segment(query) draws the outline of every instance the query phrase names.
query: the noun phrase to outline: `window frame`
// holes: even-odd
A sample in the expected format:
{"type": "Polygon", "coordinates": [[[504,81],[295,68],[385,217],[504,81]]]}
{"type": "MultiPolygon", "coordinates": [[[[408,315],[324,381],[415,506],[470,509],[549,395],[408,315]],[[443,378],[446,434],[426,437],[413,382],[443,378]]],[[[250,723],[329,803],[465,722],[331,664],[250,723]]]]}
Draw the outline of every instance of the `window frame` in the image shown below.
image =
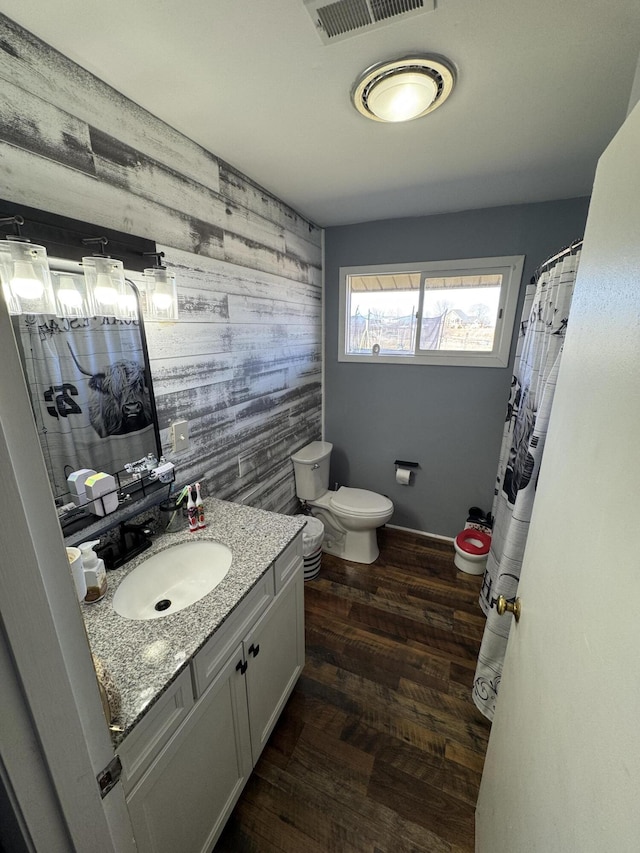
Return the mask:
{"type": "Polygon", "coordinates": [[[504,367],[508,366],[525,255],[460,259],[397,264],[385,264],[339,267],[339,320],[338,361],[374,364],[430,365],[476,367],[504,367]],[[441,277],[471,275],[475,274],[482,275],[499,274],[503,276],[499,300],[493,347],[490,352],[479,352],[444,350],[419,350],[425,279],[441,277]],[[350,293],[347,286],[350,276],[402,274],[420,274],[415,344],[413,353],[399,355],[347,353],[347,312],[350,308],[350,293]]]}

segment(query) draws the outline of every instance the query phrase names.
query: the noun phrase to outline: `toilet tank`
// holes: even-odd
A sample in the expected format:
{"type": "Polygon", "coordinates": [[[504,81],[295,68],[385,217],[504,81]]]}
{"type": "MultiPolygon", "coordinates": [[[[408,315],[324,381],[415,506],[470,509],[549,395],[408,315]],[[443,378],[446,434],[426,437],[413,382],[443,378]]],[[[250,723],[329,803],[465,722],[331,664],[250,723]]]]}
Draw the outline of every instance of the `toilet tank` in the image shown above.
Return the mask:
{"type": "Polygon", "coordinates": [[[297,451],[291,458],[293,462],[297,496],[302,500],[315,500],[328,491],[329,483],[329,469],[332,444],[324,441],[314,441],[297,451]]]}

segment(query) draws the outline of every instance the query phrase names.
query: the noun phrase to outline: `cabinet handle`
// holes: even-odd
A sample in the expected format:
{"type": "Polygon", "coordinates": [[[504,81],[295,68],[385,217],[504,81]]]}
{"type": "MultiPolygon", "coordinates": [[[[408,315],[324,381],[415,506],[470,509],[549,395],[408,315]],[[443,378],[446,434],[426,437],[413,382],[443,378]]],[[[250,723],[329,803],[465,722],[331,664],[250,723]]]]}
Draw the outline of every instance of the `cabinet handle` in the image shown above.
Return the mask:
{"type": "Polygon", "coordinates": [[[260,645],[258,644],[256,645],[252,644],[249,648],[248,652],[253,655],[254,658],[258,656],[260,649],[260,645]]]}
{"type": "Polygon", "coordinates": [[[248,666],[247,662],[240,660],[236,666],[236,671],[240,671],[241,674],[244,675],[246,671],[248,666]]]}

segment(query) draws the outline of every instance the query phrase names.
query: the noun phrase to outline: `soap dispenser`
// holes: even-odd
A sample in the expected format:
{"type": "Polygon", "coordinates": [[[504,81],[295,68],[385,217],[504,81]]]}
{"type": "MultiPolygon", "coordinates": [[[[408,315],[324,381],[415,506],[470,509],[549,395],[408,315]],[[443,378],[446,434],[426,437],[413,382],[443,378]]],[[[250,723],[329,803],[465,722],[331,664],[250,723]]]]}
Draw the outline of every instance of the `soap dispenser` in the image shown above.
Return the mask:
{"type": "Polygon", "coordinates": [[[99,559],[93,548],[99,544],[100,539],[88,542],[82,543],[78,546],[81,552],[87,589],[86,595],[84,599],[85,603],[93,603],[103,598],[107,590],[107,581],[105,568],[103,560],[99,559]]]}

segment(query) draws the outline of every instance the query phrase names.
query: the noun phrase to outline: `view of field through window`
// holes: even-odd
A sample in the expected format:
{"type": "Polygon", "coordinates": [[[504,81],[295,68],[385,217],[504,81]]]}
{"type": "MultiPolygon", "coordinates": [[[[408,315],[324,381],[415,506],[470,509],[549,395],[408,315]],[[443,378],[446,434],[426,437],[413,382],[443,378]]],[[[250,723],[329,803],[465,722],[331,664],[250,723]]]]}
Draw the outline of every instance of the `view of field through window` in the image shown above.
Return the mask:
{"type": "Polygon", "coordinates": [[[348,354],[369,353],[411,356],[420,351],[452,351],[485,352],[491,351],[494,341],[502,281],[501,274],[436,277],[423,278],[422,287],[424,291],[422,309],[420,313],[421,273],[403,274],[352,276],[348,278],[349,311],[348,316],[347,349],[348,354]]]}

